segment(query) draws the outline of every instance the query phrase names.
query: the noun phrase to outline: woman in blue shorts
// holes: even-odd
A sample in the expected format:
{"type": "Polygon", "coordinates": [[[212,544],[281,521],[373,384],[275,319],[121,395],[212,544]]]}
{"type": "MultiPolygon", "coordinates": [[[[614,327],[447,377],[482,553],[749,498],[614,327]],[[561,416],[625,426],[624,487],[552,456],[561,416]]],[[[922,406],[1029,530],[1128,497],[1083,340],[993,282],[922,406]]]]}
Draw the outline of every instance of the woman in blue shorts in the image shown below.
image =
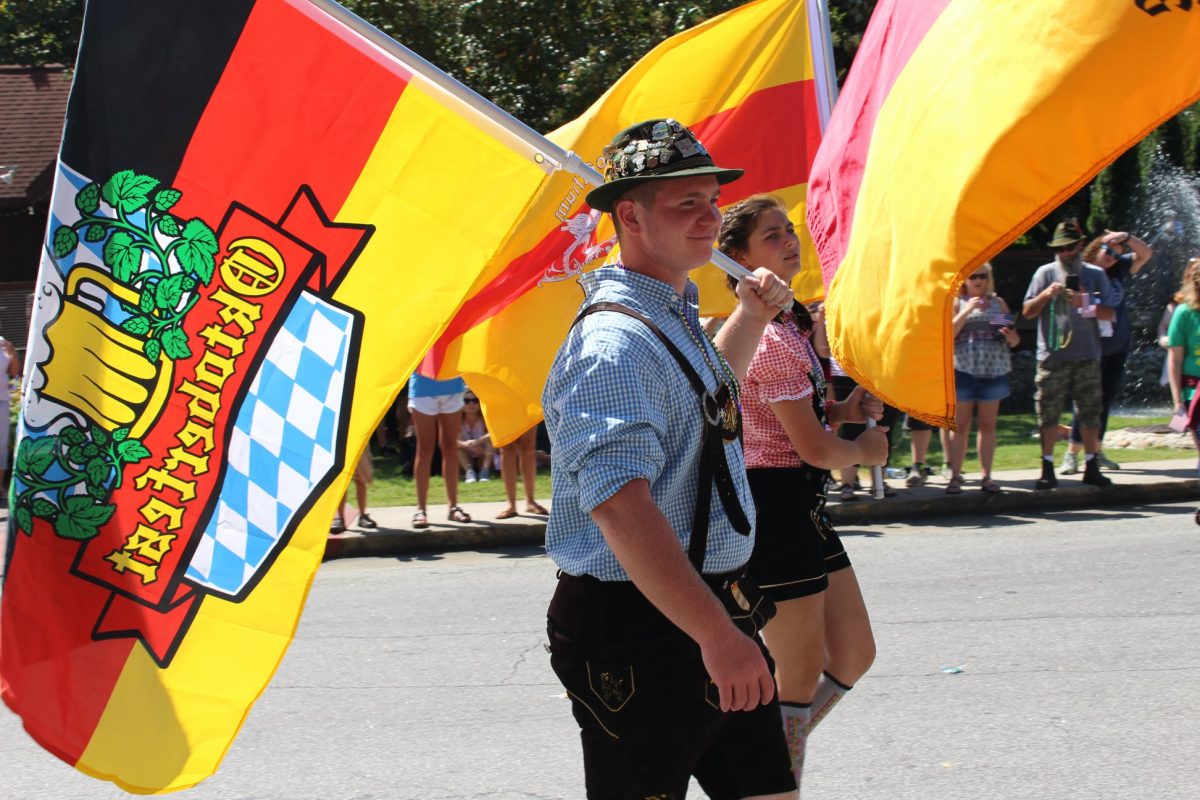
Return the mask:
{"type": "Polygon", "coordinates": [[[957,406],[955,431],[950,436],[951,451],[950,456],[951,476],[946,493],[961,494],[963,484],[962,469],[973,417],[978,421],[977,450],[982,472],[981,490],[991,493],[1000,492],[1000,485],[990,477],[996,444],[996,426],[1000,401],[1009,394],[1010,350],[1020,344],[1007,304],[995,292],[991,264],[984,263],[970,274],[961,286],[953,307],[954,361],[957,406]]]}

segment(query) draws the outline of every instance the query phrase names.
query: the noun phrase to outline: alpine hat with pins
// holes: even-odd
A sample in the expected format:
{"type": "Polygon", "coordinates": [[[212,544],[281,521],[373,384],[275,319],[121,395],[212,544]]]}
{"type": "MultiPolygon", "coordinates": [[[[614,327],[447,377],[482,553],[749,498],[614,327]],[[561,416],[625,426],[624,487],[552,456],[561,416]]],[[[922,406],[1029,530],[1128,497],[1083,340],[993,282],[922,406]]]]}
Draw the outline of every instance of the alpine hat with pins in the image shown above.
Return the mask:
{"type": "Polygon", "coordinates": [[[652,119],[631,126],[618,133],[603,152],[605,183],[591,190],[586,198],[589,207],[611,213],[613,204],[620,195],[639,185],[657,180],[689,177],[712,174],[721,185],[742,177],[744,170],[717,167],[705,147],[689,130],[674,119],[652,119]]]}

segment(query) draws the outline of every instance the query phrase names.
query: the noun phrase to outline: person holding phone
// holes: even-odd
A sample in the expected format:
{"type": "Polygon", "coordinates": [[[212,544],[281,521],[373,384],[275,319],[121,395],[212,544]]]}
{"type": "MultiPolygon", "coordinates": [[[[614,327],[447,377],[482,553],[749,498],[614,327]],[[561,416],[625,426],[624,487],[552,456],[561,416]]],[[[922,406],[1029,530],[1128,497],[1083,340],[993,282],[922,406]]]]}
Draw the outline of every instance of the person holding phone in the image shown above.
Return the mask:
{"type": "Polygon", "coordinates": [[[949,435],[951,476],[945,492],[959,495],[963,484],[962,469],[973,418],[977,419],[977,450],[982,472],[981,489],[992,494],[1002,489],[990,476],[996,444],[996,425],[1000,401],[1009,394],[1010,348],[1016,347],[1020,341],[1005,301],[996,295],[991,263],[985,263],[971,272],[961,285],[954,303],[953,329],[955,334],[954,359],[956,398],[956,430],[949,435]]]}
{"type": "Polygon", "coordinates": [[[1055,260],[1038,268],[1032,277],[1021,311],[1026,318],[1037,319],[1037,347],[1036,400],[1043,458],[1041,475],[1034,487],[1040,490],[1054,489],[1058,485],[1054,467],[1054,453],[1060,417],[1069,399],[1073,403],[1085,451],[1084,483],[1101,487],[1111,485],[1112,481],[1100,473],[1098,459],[1102,405],[1100,320],[1113,321],[1115,314],[1110,282],[1103,269],[1085,263],[1080,256],[1085,236],[1076,221],[1059,222],[1048,245],[1056,253],[1055,260]]]}
{"type": "MultiPolygon", "coordinates": [[[[1102,406],[1099,435],[1102,441],[1106,432],[1109,413],[1120,387],[1129,350],[1132,344],[1132,328],[1130,314],[1126,307],[1127,291],[1132,276],[1137,275],[1154,254],[1151,246],[1129,231],[1107,231],[1093,239],[1084,249],[1081,256],[1084,262],[1104,269],[1109,280],[1115,317],[1111,324],[1100,321],[1102,406]]],[[[1083,448],[1081,431],[1078,419],[1073,419],[1070,443],[1060,468],[1060,474],[1075,474],[1079,468],[1079,456],[1083,448]]],[[[1120,469],[1119,464],[1107,458],[1102,449],[1097,456],[1101,469],[1120,469]]]]}

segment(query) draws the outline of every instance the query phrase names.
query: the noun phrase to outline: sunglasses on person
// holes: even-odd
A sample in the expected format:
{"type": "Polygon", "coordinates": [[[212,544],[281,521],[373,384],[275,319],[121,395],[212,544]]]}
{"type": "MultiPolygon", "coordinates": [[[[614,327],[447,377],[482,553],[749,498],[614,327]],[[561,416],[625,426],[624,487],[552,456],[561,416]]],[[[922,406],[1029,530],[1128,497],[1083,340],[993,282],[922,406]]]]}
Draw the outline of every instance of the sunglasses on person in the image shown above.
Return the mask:
{"type": "Polygon", "coordinates": [[[465,403],[479,403],[478,397],[465,397],[464,400],[465,403]]]}
{"type": "Polygon", "coordinates": [[[1102,244],[1100,250],[1102,253],[1106,254],[1115,259],[1119,257],[1122,254],[1108,244],[1102,244]]]}
{"type": "Polygon", "coordinates": [[[1056,253],[1071,253],[1077,251],[1081,244],[1077,242],[1072,244],[1058,247],[1055,250],[1056,253]]]}
{"type": "Polygon", "coordinates": [[[968,276],[968,280],[986,280],[988,276],[986,273],[976,273],[968,276]]]}

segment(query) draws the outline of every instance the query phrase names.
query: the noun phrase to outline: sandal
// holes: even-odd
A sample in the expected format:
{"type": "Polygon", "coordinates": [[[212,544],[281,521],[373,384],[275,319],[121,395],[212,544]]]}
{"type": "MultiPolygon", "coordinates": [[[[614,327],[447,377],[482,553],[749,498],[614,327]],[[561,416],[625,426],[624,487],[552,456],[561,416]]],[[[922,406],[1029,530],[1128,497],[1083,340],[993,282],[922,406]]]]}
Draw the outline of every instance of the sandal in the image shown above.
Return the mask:
{"type": "Polygon", "coordinates": [[[549,511],[538,503],[535,501],[527,505],[527,513],[536,515],[545,516],[549,516],[549,511]]]}
{"type": "Polygon", "coordinates": [[[412,526],[415,529],[424,529],[429,527],[426,511],[420,510],[413,515],[412,526]]]}
{"type": "Polygon", "coordinates": [[[496,514],[495,519],[500,520],[510,519],[518,516],[518,512],[512,507],[508,507],[496,514]]]}
{"type": "Polygon", "coordinates": [[[471,516],[460,507],[456,505],[450,507],[448,515],[449,521],[461,523],[468,523],[472,521],[471,516]]]}
{"type": "Polygon", "coordinates": [[[959,476],[952,476],[945,490],[946,494],[962,494],[962,489],[963,479],[960,474],[959,476]]]}
{"type": "Polygon", "coordinates": [[[989,477],[982,480],[981,491],[988,493],[998,493],[1002,491],[1002,489],[1000,485],[989,477]]]}

